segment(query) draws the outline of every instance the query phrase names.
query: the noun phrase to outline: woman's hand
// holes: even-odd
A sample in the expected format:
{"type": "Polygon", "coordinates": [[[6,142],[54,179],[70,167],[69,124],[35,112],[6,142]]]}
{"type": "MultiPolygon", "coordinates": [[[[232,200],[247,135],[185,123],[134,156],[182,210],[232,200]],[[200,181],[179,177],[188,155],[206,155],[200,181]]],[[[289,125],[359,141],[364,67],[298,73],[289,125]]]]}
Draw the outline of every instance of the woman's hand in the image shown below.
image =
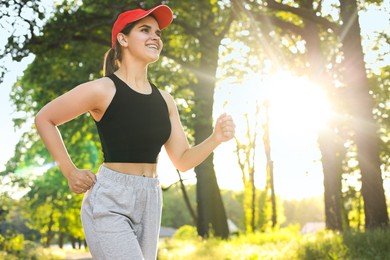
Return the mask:
{"type": "Polygon", "coordinates": [[[86,192],[88,190],[93,187],[93,186],[96,182],[96,175],[92,173],[92,172],[88,170],[83,170],[77,169],[70,174],[69,173],[67,180],[68,180],[68,184],[72,192],[79,194],[86,192]]]}
{"type": "Polygon", "coordinates": [[[235,125],[231,116],[226,114],[227,113],[222,113],[224,114],[220,115],[216,122],[213,135],[214,135],[215,140],[219,143],[225,142],[228,141],[234,137],[235,133],[235,125]]]}

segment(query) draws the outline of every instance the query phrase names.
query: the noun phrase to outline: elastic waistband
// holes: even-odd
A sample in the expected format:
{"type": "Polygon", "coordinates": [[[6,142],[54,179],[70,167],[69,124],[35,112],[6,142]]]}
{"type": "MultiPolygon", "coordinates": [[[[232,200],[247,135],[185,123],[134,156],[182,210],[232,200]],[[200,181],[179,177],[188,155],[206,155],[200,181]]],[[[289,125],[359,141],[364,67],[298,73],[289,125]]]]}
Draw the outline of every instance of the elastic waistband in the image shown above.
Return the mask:
{"type": "Polygon", "coordinates": [[[155,187],[160,185],[160,182],[158,178],[152,178],[135,175],[132,175],[119,172],[110,169],[102,165],[100,167],[97,175],[98,179],[102,179],[106,181],[109,181],[117,183],[118,185],[127,186],[135,186],[150,187],[155,188],[155,187]]]}

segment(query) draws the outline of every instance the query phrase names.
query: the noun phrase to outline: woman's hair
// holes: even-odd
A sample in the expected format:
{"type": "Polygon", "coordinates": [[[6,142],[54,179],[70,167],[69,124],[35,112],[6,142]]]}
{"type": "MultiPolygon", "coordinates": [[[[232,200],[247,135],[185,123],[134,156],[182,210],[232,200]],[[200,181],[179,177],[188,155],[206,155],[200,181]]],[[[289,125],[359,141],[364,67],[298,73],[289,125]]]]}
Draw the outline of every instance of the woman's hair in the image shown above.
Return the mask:
{"type": "MultiPolygon", "coordinates": [[[[107,76],[113,74],[119,68],[122,57],[121,47],[118,41],[116,40],[114,48],[110,48],[105,54],[104,56],[103,71],[104,76],[107,76]]],[[[135,26],[136,22],[133,22],[128,24],[122,29],[121,33],[128,35],[134,26],[135,26]]]]}

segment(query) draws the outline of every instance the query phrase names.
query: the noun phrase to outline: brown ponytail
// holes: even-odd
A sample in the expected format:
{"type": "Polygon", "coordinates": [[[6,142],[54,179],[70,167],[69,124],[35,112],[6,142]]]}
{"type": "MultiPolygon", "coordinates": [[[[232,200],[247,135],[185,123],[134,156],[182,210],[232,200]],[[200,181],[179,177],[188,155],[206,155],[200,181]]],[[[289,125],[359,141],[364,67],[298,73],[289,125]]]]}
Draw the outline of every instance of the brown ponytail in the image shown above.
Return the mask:
{"type": "Polygon", "coordinates": [[[111,48],[106,52],[104,56],[103,71],[103,75],[106,76],[113,74],[119,67],[116,60],[115,49],[111,48]]]}
{"type": "MultiPolygon", "coordinates": [[[[104,56],[103,71],[104,76],[107,76],[112,74],[117,70],[119,69],[121,60],[122,60],[122,53],[121,46],[117,40],[116,39],[115,47],[110,49],[106,52],[104,56]]],[[[128,35],[136,23],[137,22],[135,22],[127,24],[122,30],[121,33],[128,35]]]]}

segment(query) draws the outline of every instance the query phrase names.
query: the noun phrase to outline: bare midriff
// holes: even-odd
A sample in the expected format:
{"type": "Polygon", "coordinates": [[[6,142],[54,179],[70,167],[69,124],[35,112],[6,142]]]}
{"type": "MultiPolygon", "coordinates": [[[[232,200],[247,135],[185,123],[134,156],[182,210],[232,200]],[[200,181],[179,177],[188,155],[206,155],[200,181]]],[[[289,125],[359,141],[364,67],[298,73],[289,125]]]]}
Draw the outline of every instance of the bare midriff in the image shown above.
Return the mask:
{"type": "Polygon", "coordinates": [[[111,170],[119,172],[130,175],[140,176],[152,178],[156,178],[157,177],[157,173],[156,168],[157,168],[157,164],[145,163],[120,163],[107,162],[103,163],[103,165],[111,170]]]}

